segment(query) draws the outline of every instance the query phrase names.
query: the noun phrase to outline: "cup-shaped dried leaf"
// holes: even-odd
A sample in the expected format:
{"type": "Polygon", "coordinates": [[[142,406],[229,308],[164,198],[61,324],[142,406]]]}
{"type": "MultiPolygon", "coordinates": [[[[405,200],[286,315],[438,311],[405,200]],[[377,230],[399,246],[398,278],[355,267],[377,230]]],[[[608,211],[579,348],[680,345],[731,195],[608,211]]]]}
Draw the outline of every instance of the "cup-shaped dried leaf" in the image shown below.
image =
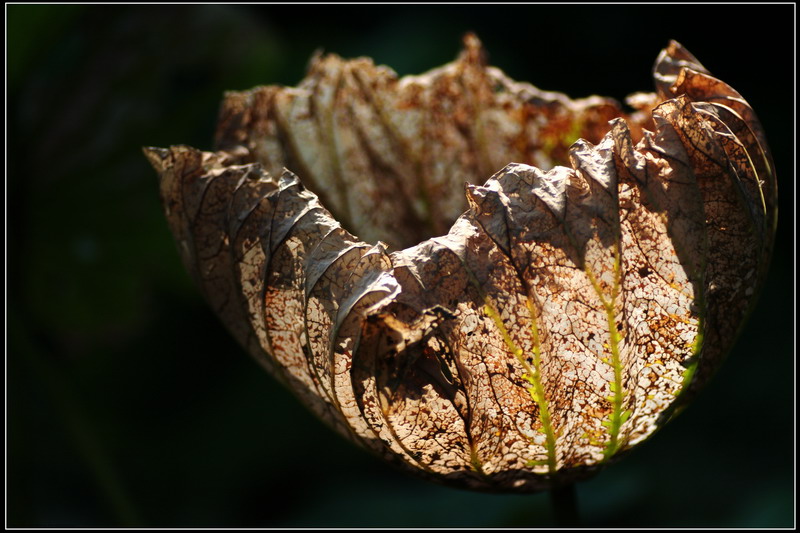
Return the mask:
{"type": "Polygon", "coordinates": [[[469,36],[457,61],[422,75],[402,78],[366,59],[315,58],[307,77],[297,88],[265,87],[225,95],[217,136],[218,152],[210,153],[183,146],[145,151],[161,177],[162,200],[185,264],[231,332],[265,366],[320,417],[345,436],[393,462],[432,479],[484,490],[536,490],[584,477],[652,435],[706,382],[728,351],[753,302],[766,271],[776,219],[776,183],[765,136],[750,106],[730,87],[713,76],[674,41],[659,55],[654,70],[657,94],[637,94],[629,100],[639,111],[627,116],[613,100],[595,97],[575,101],[510,79],[485,63],[478,39],[469,36]]]}

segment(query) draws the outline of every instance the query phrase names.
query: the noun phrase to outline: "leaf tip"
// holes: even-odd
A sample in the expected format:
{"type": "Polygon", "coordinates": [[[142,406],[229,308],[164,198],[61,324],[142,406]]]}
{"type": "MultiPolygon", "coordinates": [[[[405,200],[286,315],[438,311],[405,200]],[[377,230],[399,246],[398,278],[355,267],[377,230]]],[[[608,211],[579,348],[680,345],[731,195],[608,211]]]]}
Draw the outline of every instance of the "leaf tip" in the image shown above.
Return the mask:
{"type": "Polygon", "coordinates": [[[142,150],[145,156],[156,171],[162,173],[167,166],[167,160],[170,154],[170,150],[169,149],[154,147],[142,147],[142,150]]]}
{"type": "Polygon", "coordinates": [[[471,32],[467,32],[462,39],[463,49],[461,56],[461,59],[472,65],[483,66],[488,65],[488,55],[482,43],[475,33],[471,32]]]}

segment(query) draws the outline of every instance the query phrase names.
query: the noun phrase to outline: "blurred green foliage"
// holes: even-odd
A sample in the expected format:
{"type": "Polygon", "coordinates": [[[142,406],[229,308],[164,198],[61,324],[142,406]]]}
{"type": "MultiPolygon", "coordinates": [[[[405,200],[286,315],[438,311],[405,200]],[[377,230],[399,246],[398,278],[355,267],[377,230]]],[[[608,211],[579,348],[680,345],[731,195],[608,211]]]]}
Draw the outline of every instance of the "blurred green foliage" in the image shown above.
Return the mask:
{"type": "Polygon", "coordinates": [[[7,5],[7,525],[13,527],[202,526],[483,527],[552,525],[547,495],[484,495],[435,486],[395,471],[331,433],[245,355],[222,328],[182,268],[159,206],[156,176],[139,151],[142,145],[188,144],[209,150],[221,93],[262,84],[297,84],[313,51],[320,48],[350,57],[366,54],[404,74],[427,70],[455,58],[465,31],[478,32],[494,63],[513,77],[577,97],[595,93],[619,98],[638,90],[651,90],[649,67],[670,37],[685,44],[709,69],[740,91],[759,113],[768,135],[778,170],[782,211],[773,270],[758,306],[727,363],[693,406],[630,457],[577,487],[585,526],[630,526],[789,527],[794,519],[793,289],[793,98],[793,5],[688,6],[682,5],[304,6],[7,5]]]}

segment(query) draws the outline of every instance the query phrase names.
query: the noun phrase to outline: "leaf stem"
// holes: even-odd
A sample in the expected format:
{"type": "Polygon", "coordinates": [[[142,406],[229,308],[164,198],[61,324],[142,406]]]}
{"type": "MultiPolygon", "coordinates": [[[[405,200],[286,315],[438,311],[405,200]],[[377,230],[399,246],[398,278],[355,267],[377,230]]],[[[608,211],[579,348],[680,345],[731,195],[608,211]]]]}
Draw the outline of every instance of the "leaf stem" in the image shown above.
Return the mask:
{"type": "Polygon", "coordinates": [[[578,527],[580,524],[578,509],[577,492],[574,483],[553,486],[550,490],[551,505],[556,526],[561,527],[578,527]]]}

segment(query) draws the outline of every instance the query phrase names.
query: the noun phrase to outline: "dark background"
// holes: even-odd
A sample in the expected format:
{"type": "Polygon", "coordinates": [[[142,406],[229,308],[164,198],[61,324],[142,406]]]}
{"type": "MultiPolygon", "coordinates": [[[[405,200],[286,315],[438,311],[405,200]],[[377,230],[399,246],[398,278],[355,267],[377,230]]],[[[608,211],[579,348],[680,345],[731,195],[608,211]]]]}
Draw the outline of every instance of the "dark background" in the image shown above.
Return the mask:
{"type": "Polygon", "coordinates": [[[548,495],[486,495],[440,487],[399,473],[350,445],[319,423],[235,344],[203,301],[182,267],[160,209],[156,176],[140,152],[141,145],[187,144],[210,150],[218,105],[224,89],[243,90],[259,84],[297,84],[317,47],[348,57],[367,55],[403,74],[418,73],[454,59],[465,31],[476,31],[490,52],[490,61],[516,79],[578,97],[599,94],[621,99],[633,91],[652,90],[649,68],[670,37],[681,41],[709,70],[742,93],[762,119],[776,163],[781,195],[780,227],[770,276],[758,305],[727,362],[701,396],[684,414],[620,463],[577,487],[583,520],[586,526],[791,526],[794,522],[794,116],[794,5],[354,6],[7,6],[7,493],[7,526],[444,526],[461,527],[546,526],[552,524],[548,495]]]}

